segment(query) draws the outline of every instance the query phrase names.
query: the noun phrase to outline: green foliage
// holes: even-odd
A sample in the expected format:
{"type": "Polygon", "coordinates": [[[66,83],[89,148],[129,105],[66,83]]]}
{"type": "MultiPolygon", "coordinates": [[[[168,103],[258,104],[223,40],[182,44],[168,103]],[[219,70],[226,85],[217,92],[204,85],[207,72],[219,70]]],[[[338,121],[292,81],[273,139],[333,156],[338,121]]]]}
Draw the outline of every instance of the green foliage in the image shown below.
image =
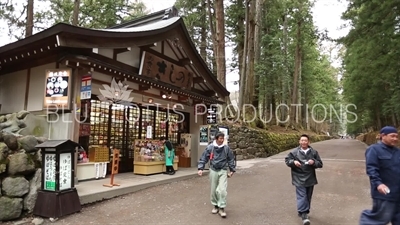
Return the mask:
{"type": "MultiPolygon", "coordinates": [[[[143,16],[149,13],[146,8],[143,2],[132,2],[128,0],[81,0],[79,18],[78,26],[98,29],[105,28],[143,16]]],[[[66,23],[72,23],[74,4],[74,0],[50,0],[50,5],[51,9],[45,13],[49,21],[55,21],[52,23],[57,23],[61,22],[66,23]]]]}
{"type": "MultiPolygon", "coordinates": [[[[81,0],[80,5],[80,11],[78,19],[78,26],[89,28],[94,28],[98,29],[105,28],[148,14],[149,12],[146,8],[143,2],[132,2],[132,0],[81,0]]],[[[71,24],[72,22],[74,6],[74,0],[36,0],[34,6],[34,30],[39,31],[47,28],[57,23],[61,22],[71,24]]],[[[8,0],[8,1],[0,1],[0,19],[6,22],[8,26],[8,35],[14,39],[20,39],[25,37],[26,15],[27,1],[8,0]]]]}
{"type": "Polygon", "coordinates": [[[347,102],[356,104],[359,121],[348,125],[349,132],[356,133],[365,132],[369,129],[379,130],[381,126],[388,125],[398,126],[400,105],[399,103],[400,97],[400,69],[399,65],[400,53],[400,20],[399,0],[393,0],[381,1],[373,0],[369,1],[353,0],[342,17],[350,22],[351,29],[348,35],[338,41],[344,44],[346,51],[343,62],[345,70],[343,84],[344,95],[347,102]]]}

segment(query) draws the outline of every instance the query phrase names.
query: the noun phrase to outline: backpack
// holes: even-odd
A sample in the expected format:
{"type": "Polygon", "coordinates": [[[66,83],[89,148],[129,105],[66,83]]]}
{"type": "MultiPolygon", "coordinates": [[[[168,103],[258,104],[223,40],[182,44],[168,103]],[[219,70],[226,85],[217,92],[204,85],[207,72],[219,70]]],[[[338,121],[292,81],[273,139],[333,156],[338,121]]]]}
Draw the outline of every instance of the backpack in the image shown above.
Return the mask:
{"type": "MultiPolygon", "coordinates": [[[[211,167],[211,161],[213,160],[214,152],[214,146],[212,146],[212,152],[210,154],[209,163],[208,161],[209,167],[210,169],[211,167]]],[[[224,147],[224,149],[226,160],[228,157],[228,149],[225,145],[224,147]]],[[[228,163],[228,159],[226,163],[227,165],[228,163]]],[[[235,159],[235,163],[236,165],[236,161],[235,159]]],[[[235,157],[236,159],[236,156],[235,157]]]]}

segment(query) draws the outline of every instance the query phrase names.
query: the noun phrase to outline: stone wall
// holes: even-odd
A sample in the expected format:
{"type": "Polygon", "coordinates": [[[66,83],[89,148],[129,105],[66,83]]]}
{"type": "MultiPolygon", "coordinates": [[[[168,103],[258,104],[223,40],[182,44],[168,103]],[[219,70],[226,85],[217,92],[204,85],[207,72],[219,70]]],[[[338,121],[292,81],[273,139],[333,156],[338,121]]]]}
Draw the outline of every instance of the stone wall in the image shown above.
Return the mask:
{"type": "Polygon", "coordinates": [[[376,141],[379,141],[379,132],[375,131],[373,132],[371,132],[360,135],[356,137],[356,139],[367,144],[368,145],[370,145],[378,142],[376,141]]]}
{"type": "MultiPolygon", "coordinates": [[[[274,133],[259,129],[254,129],[242,126],[233,125],[229,125],[229,145],[236,154],[237,160],[241,160],[255,158],[259,158],[268,157],[290,149],[295,147],[299,145],[299,138],[302,133],[274,133]]],[[[329,136],[319,135],[310,136],[311,142],[316,142],[331,139],[333,138],[329,136]]]]}
{"type": "Polygon", "coordinates": [[[0,206],[0,222],[17,219],[27,214],[32,213],[37,197],[37,191],[40,190],[41,180],[41,153],[34,146],[45,141],[45,138],[37,137],[34,135],[21,135],[21,131],[29,134],[28,130],[34,131],[44,134],[38,129],[29,128],[25,122],[27,117],[31,119],[36,117],[24,111],[16,113],[0,117],[0,206]]]}

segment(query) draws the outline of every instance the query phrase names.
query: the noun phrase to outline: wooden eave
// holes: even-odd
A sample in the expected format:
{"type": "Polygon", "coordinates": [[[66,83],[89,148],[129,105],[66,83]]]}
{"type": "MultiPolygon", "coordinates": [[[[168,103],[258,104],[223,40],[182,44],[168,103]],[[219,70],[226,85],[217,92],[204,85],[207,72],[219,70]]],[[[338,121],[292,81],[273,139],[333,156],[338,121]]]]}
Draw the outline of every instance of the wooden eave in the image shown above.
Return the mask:
{"type": "Polygon", "coordinates": [[[176,21],[166,26],[155,29],[151,29],[140,31],[129,32],[129,27],[123,31],[116,29],[97,30],[78,27],[63,23],[57,24],[50,28],[22,40],[0,47],[0,75],[4,69],[7,70],[7,64],[11,62],[22,62],[22,60],[33,60],[28,57],[22,58],[21,54],[25,52],[35,52],[39,55],[44,52],[60,46],[74,48],[114,48],[146,45],[168,39],[174,39],[178,38],[180,44],[190,59],[192,64],[204,78],[215,90],[218,93],[225,97],[229,96],[229,92],[225,88],[212,73],[198,52],[190,38],[182,18],[173,17],[176,21]]]}
{"type": "Polygon", "coordinates": [[[120,62],[111,59],[107,62],[100,56],[94,53],[84,54],[85,55],[71,54],[65,55],[58,59],[59,64],[60,63],[68,61],[72,63],[73,62],[79,62],[79,67],[93,68],[99,72],[108,74],[114,76],[114,77],[125,78],[132,81],[132,82],[147,86],[150,86],[168,92],[174,93],[180,96],[186,96],[191,98],[199,102],[204,102],[210,104],[223,104],[224,102],[212,97],[205,96],[201,93],[192,90],[188,90],[166,83],[160,81],[149,77],[140,75],[135,72],[135,68],[126,65],[120,62]]]}

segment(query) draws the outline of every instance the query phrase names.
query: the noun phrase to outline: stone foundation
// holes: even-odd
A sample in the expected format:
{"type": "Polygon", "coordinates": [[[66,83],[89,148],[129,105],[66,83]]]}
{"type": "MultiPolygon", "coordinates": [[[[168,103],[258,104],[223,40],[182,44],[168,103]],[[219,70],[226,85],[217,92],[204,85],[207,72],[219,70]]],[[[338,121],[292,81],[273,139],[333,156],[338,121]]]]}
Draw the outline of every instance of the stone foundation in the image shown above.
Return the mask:
{"type": "Polygon", "coordinates": [[[29,133],[29,128],[25,122],[27,118],[31,121],[35,116],[24,111],[0,117],[0,206],[0,221],[16,220],[26,214],[32,213],[35,205],[38,190],[40,190],[41,180],[41,154],[39,150],[34,147],[38,144],[42,143],[47,139],[33,135],[21,135],[21,132],[29,133]]]}

